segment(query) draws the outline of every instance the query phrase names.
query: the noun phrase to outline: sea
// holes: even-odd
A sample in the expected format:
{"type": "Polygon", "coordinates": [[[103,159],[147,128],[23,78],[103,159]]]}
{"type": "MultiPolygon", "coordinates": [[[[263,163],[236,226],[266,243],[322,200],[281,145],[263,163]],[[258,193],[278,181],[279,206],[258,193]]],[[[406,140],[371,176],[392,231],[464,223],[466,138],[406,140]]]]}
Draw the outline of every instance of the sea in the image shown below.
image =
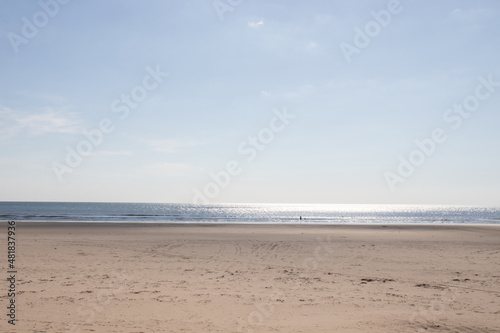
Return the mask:
{"type": "Polygon", "coordinates": [[[264,223],[289,224],[500,224],[500,207],[437,205],[391,205],[369,204],[211,204],[207,205],[160,203],[105,203],[75,202],[0,202],[0,221],[73,222],[78,222],[171,223],[251,223],[260,224],[264,223]]]}

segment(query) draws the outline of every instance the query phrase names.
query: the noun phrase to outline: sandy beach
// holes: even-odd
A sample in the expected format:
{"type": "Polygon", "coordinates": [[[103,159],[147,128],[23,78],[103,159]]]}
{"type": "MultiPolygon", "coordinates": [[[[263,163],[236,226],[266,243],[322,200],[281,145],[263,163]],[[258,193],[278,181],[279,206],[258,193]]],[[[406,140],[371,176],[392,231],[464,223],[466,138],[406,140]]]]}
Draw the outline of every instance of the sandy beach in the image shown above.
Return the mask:
{"type": "MultiPolygon", "coordinates": [[[[16,240],[16,326],[9,325],[5,313],[0,325],[1,332],[283,332],[500,332],[500,226],[314,226],[161,224],[31,223],[17,221],[16,240]]],[[[2,255],[2,273],[7,276],[6,223],[1,223],[2,255]]],[[[4,280],[0,297],[3,310],[8,304],[8,281],[4,280]]]]}

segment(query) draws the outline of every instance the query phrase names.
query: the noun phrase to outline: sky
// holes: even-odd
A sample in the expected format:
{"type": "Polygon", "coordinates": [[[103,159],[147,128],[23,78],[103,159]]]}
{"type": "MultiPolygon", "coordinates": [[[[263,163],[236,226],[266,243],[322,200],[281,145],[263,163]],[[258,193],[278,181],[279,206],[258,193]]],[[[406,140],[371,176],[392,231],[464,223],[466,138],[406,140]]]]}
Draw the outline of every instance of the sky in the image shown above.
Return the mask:
{"type": "Polygon", "coordinates": [[[498,206],[500,195],[500,45],[500,1],[410,0],[396,1],[268,0],[96,1],[43,0],[37,1],[0,1],[0,201],[45,201],[230,203],[450,204],[498,206]]]}

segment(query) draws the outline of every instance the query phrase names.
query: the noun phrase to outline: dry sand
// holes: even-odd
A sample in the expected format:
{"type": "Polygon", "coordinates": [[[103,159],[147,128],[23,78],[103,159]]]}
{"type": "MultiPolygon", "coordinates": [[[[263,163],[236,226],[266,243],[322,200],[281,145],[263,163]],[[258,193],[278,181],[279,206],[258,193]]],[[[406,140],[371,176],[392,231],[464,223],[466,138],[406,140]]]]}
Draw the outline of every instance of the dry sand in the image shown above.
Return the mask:
{"type": "MultiPolygon", "coordinates": [[[[55,223],[39,224],[17,222],[17,325],[7,325],[7,315],[2,315],[0,331],[7,332],[312,332],[500,332],[500,228],[491,226],[327,226],[177,225],[71,224],[55,223]]],[[[6,223],[0,223],[2,269],[6,276],[6,223]]],[[[8,284],[4,279],[0,301],[6,314],[8,284]]]]}

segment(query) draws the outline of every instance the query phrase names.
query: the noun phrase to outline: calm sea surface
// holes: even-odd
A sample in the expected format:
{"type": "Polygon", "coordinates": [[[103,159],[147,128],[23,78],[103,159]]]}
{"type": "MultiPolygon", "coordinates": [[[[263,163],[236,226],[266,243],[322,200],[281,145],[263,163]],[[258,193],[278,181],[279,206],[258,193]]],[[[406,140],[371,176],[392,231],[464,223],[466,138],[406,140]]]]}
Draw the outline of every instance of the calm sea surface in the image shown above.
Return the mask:
{"type": "Polygon", "coordinates": [[[330,224],[412,223],[435,224],[500,224],[500,207],[460,206],[432,205],[357,205],[331,204],[327,205],[317,204],[220,204],[204,205],[182,204],[138,203],[68,203],[46,202],[0,202],[0,220],[33,221],[69,221],[110,222],[169,222],[220,223],[297,223],[330,224]]]}

